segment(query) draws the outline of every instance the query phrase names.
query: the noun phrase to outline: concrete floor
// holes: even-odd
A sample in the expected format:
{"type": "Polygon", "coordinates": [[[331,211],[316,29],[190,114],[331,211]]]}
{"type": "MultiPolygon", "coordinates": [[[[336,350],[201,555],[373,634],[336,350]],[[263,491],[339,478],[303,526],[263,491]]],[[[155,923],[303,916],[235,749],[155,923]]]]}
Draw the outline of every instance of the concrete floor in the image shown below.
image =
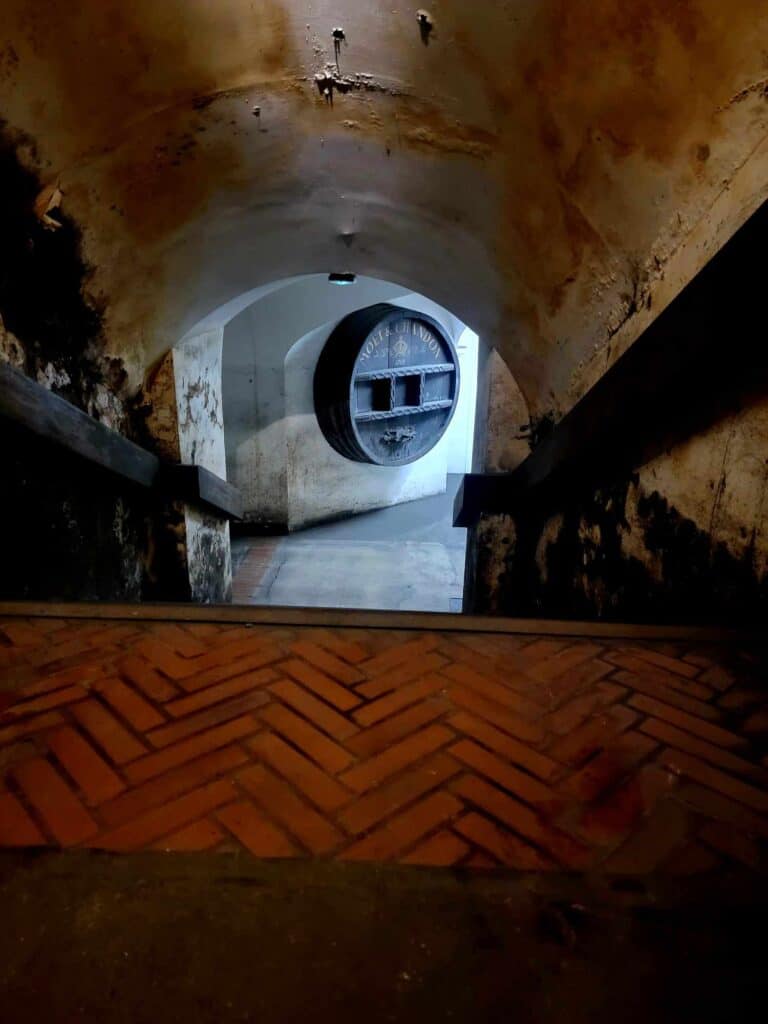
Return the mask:
{"type": "Polygon", "coordinates": [[[236,602],[262,605],[324,607],[444,612],[461,612],[467,530],[452,527],[453,502],[462,476],[448,476],[446,493],[308,529],[267,543],[270,557],[264,559],[265,538],[239,538],[232,542],[236,602]]]}

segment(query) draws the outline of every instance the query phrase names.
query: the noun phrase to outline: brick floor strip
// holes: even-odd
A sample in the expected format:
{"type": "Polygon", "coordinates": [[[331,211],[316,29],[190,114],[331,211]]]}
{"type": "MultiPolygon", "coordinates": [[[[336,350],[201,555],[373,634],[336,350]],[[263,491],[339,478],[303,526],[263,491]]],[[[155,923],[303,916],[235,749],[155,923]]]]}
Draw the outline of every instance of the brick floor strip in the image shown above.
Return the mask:
{"type": "Polygon", "coordinates": [[[250,795],[309,851],[315,854],[324,854],[338,847],[344,838],[343,834],[330,822],[296,795],[288,785],[261,765],[257,765],[245,770],[238,775],[238,781],[243,789],[250,795]]]}
{"type": "Polygon", "coordinates": [[[119,678],[103,679],[93,685],[93,689],[101,695],[103,699],[137,731],[146,731],[162,724],[166,719],[162,713],[119,678]]]}
{"type": "Polygon", "coordinates": [[[225,833],[212,821],[205,819],[186,826],[157,842],[155,848],[170,852],[188,852],[208,850],[220,844],[225,838],[225,833]]]}
{"type": "Polygon", "coordinates": [[[416,704],[378,724],[361,731],[347,741],[346,746],[360,757],[371,756],[384,750],[392,743],[397,741],[440,717],[450,710],[450,704],[441,697],[430,697],[422,702],[416,704]]]}
{"type": "Polygon", "coordinates": [[[45,619],[14,619],[27,643],[0,638],[0,643],[0,750],[0,844],[104,845],[117,850],[248,850],[259,855],[395,860],[476,870],[609,870],[681,875],[729,868],[762,870],[768,833],[768,708],[758,662],[748,651],[720,649],[712,640],[663,642],[357,628],[132,621],[45,619]]]}
{"type": "Polygon", "coordinates": [[[248,801],[242,801],[228,806],[218,812],[217,818],[250,852],[259,857],[270,858],[292,857],[297,855],[297,850],[287,837],[248,801]]]}
{"type": "Polygon", "coordinates": [[[219,780],[191,792],[112,831],[99,836],[96,844],[99,848],[117,851],[135,850],[147,846],[167,834],[232,800],[236,794],[231,782],[219,780]]]}
{"type": "Polygon", "coordinates": [[[271,693],[303,715],[321,730],[338,740],[344,740],[358,732],[358,727],[352,722],[342,716],[304,690],[295,683],[287,680],[281,680],[269,687],[271,693]]]}
{"type": "Polygon", "coordinates": [[[301,641],[291,646],[291,652],[320,669],[325,673],[341,683],[350,686],[362,681],[366,678],[358,669],[351,666],[316,644],[306,641],[301,641]]]}
{"type": "Polygon", "coordinates": [[[303,751],[326,771],[332,774],[336,774],[348,768],[356,759],[337,743],[330,739],[291,710],[276,702],[261,711],[259,715],[260,720],[265,723],[274,731],[280,734],[297,748],[303,751]]]}
{"type": "Polygon", "coordinates": [[[648,718],[639,726],[642,731],[667,745],[697,757],[718,767],[752,779],[764,788],[768,788],[768,772],[746,760],[675,727],[658,719],[648,718]]]}
{"type": "Polygon", "coordinates": [[[27,846],[44,845],[46,841],[44,836],[22,805],[11,793],[0,792],[0,846],[27,846]]]}
{"type": "Polygon", "coordinates": [[[768,814],[768,792],[764,789],[759,789],[733,777],[718,769],[711,766],[696,758],[677,750],[666,749],[661,756],[662,763],[671,770],[685,775],[706,786],[719,792],[723,795],[746,805],[762,814],[768,814]]]}
{"type": "Polygon", "coordinates": [[[292,782],[308,799],[323,810],[331,812],[350,800],[351,794],[346,788],[304,756],[296,751],[276,735],[264,732],[249,742],[249,748],[255,752],[257,756],[285,778],[292,782]]]}
{"type": "Polygon", "coordinates": [[[460,839],[455,833],[448,831],[440,831],[420,844],[402,859],[402,863],[429,866],[446,867],[454,865],[471,852],[471,847],[460,839]]]}
{"type": "Polygon", "coordinates": [[[194,788],[230,772],[248,762],[248,756],[241,747],[228,746],[191,762],[134,788],[99,807],[99,815],[110,827],[120,825],[194,788]]]}
{"type": "Polygon", "coordinates": [[[147,749],[108,711],[97,700],[90,700],[74,706],[71,711],[82,728],[89,733],[96,742],[116,764],[123,765],[144,755],[147,749]]]}
{"type": "Polygon", "coordinates": [[[71,846],[93,837],[98,831],[97,824],[56,770],[44,758],[35,758],[13,768],[12,775],[30,804],[40,816],[51,833],[62,846],[71,846]]]}
{"type": "Polygon", "coordinates": [[[281,663],[281,669],[304,686],[311,690],[318,696],[341,711],[347,711],[359,705],[361,701],[358,696],[323,673],[312,665],[296,659],[281,663]]]}
{"type": "Polygon", "coordinates": [[[348,807],[341,810],[337,816],[340,823],[351,833],[360,833],[369,829],[384,818],[442,785],[461,770],[459,765],[455,761],[443,754],[438,754],[390,782],[368,793],[348,807]]]}
{"type": "Polygon", "coordinates": [[[729,748],[740,748],[746,745],[747,741],[743,738],[691,715],[670,706],[662,701],[651,698],[641,694],[631,697],[628,703],[630,707],[647,714],[663,720],[685,731],[692,733],[713,744],[729,748]]]}
{"type": "Polygon", "coordinates": [[[482,815],[475,812],[471,812],[454,823],[454,829],[472,843],[485,849],[503,865],[519,870],[530,871],[557,869],[557,864],[535,848],[482,815]]]}
{"type": "Polygon", "coordinates": [[[219,704],[148,733],[148,738],[155,747],[163,747],[214,726],[224,723],[245,713],[256,711],[269,702],[269,696],[261,691],[247,693],[238,699],[219,704]]]}
{"type": "Polygon", "coordinates": [[[96,805],[115,797],[125,789],[125,785],[114,771],[85,740],[80,734],[69,726],[53,731],[47,738],[48,746],[69,775],[77,784],[89,804],[96,805]]]}
{"type": "Polygon", "coordinates": [[[460,802],[447,792],[437,792],[386,823],[370,835],[351,846],[340,855],[343,860],[388,860],[411,845],[438,826],[443,824],[459,813],[461,806],[460,802]]]}
{"type": "Polygon", "coordinates": [[[517,833],[543,849],[564,866],[575,869],[585,868],[591,860],[589,852],[585,847],[550,825],[527,806],[486,782],[473,776],[465,776],[453,784],[453,791],[497,819],[517,833]]]}
{"type": "Polygon", "coordinates": [[[535,778],[507,763],[470,740],[462,740],[449,748],[449,754],[466,765],[488,778],[520,799],[535,806],[542,806],[552,811],[565,802],[552,789],[535,778]]]}
{"type": "Polygon", "coordinates": [[[126,775],[132,783],[136,784],[163,773],[182,764],[254,733],[259,727],[252,715],[243,715],[224,725],[210,729],[203,733],[149,755],[126,766],[124,770],[126,775]]]}
{"type": "Polygon", "coordinates": [[[51,710],[87,698],[89,692],[80,686],[70,686],[35,698],[18,703],[4,713],[0,721],[6,720],[11,721],[26,716],[40,713],[47,710],[51,710]]]}

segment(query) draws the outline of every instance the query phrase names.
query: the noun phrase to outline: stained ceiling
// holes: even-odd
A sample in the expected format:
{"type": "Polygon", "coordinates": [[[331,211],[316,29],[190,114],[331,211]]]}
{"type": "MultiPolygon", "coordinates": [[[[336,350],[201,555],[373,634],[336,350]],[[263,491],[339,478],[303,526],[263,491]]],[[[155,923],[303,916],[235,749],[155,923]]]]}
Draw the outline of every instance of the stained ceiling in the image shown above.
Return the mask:
{"type": "Polygon", "coordinates": [[[0,16],[0,115],[26,163],[41,179],[40,215],[57,204],[81,229],[89,298],[103,311],[106,347],[125,360],[133,379],[198,320],[246,290],[296,274],[345,270],[379,277],[431,296],[497,345],[536,412],[566,410],[768,194],[768,4],[763,0],[505,0],[489,4],[436,0],[419,20],[416,6],[361,0],[216,0],[46,0],[4,0],[0,16]]]}

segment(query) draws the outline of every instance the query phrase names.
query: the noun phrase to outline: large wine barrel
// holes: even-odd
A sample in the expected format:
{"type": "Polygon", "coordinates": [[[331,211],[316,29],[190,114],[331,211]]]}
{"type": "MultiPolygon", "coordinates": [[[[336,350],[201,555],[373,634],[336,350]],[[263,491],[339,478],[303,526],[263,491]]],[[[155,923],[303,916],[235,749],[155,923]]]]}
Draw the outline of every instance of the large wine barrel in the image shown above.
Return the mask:
{"type": "Polygon", "coordinates": [[[398,466],[417,461],[437,444],[451,421],[459,395],[459,366],[455,348],[438,323],[427,315],[387,304],[379,304],[351,313],[336,326],[320,355],[314,375],[314,400],[317,419],[326,439],[338,452],[350,460],[384,466],[398,466]]]}

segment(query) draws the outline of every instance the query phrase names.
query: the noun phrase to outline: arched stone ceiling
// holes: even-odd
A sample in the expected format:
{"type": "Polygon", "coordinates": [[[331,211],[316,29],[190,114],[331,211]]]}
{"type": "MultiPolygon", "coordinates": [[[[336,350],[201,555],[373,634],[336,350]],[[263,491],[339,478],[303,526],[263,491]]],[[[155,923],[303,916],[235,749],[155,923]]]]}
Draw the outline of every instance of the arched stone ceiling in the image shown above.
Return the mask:
{"type": "Polygon", "coordinates": [[[125,359],[136,381],[144,367],[207,313],[245,291],[293,275],[344,268],[393,281],[433,297],[499,346],[535,411],[566,409],[768,193],[768,71],[765,47],[768,7],[764,0],[508,0],[482,4],[440,0],[427,8],[434,27],[427,35],[417,21],[417,7],[369,0],[76,0],[3,0],[0,10],[0,114],[45,188],[60,187],[63,211],[79,225],[91,273],[87,293],[103,308],[107,348],[125,359]],[[336,61],[332,31],[343,28],[336,61]]]}

